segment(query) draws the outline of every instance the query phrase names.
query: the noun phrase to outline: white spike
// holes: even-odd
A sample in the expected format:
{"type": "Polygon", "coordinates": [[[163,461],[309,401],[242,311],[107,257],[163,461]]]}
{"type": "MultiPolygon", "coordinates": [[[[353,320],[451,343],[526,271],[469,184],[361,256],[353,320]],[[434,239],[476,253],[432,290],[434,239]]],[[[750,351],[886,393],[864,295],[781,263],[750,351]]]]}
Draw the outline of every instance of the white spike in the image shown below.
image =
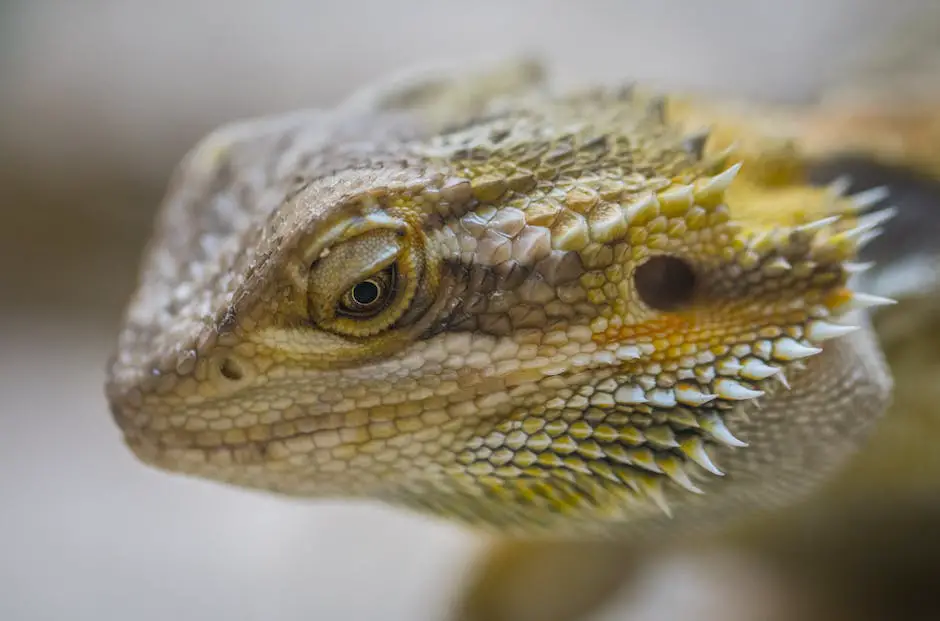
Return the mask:
{"type": "Polygon", "coordinates": [[[712,462],[705,449],[705,445],[702,439],[697,436],[692,436],[680,443],[680,451],[693,462],[710,473],[717,476],[724,476],[724,473],[712,462]]]}
{"type": "Polygon", "coordinates": [[[643,404],[647,402],[647,399],[643,390],[639,386],[633,385],[623,385],[618,388],[614,395],[614,398],[617,403],[626,404],[643,404]]]}
{"type": "Polygon", "coordinates": [[[787,390],[791,390],[791,387],[787,378],[783,371],[779,370],[773,377],[787,390]]]}
{"type": "Polygon", "coordinates": [[[677,401],[683,404],[695,407],[700,406],[717,398],[718,395],[706,393],[698,389],[695,385],[687,383],[679,383],[675,389],[675,394],[677,401]]]}
{"type": "Polygon", "coordinates": [[[748,444],[740,440],[733,435],[719,416],[712,414],[713,415],[702,416],[701,423],[702,428],[708,433],[717,441],[727,446],[735,448],[742,448],[748,446],[748,444]]]}
{"type": "Polygon", "coordinates": [[[789,361],[802,359],[822,352],[821,348],[806,346],[789,337],[783,337],[774,341],[773,348],[773,357],[778,360],[789,361]]]}
{"type": "Polygon", "coordinates": [[[851,299],[837,308],[836,312],[843,313],[854,310],[860,310],[896,304],[897,301],[889,298],[863,293],[854,293],[851,299]]]}
{"type": "Polygon", "coordinates": [[[807,338],[812,341],[820,342],[843,336],[854,332],[858,330],[859,326],[834,324],[820,320],[815,320],[808,325],[806,333],[807,338]]]}
{"type": "Polygon", "coordinates": [[[724,171],[714,176],[703,184],[697,189],[697,193],[702,194],[707,194],[724,192],[731,184],[737,175],[741,168],[742,164],[740,162],[730,167],[724,171]]]}
{"type": "Polygon", "coordinates": [[[746,400],[758,398],[764,395],[763,391],[751,389],[734,380],[726,378],[720,378],[714,384],[714,389],[720,398],[727,400],[746,400]]]}
{"type": "Polygon", "coordinates": [[[795,231],[806,232],[815,232],[837,222],[843,218],[837,215],[816,220],[800,226],[796,227],[795,231]]]}
{"type": "Polygon", "coordinates": [[[885,223],[895,217],[900,212],[897,206],[891,206],[877,210],[858,217],[857,219],[860,225],[865,225],[873,228],[885,223]]]}
{"type": "Polygon", "coordinates": [[[857,218],[858,224],[853,228],[840,233],[840,236],[851,239],[860,239],[867,233],[872,232],[885,222],[889,220],[896,215],[897,211],[896,207],[890,207],[857,218]]]}
{"type": "Polygon", "coordinates": [[[768,365],[756,358],[751,357],[746,359],[741,369],[740,375],[746,379],[755,380],[761,380],[766,379],[780,372],[779,368],[774,366],[768,365]]]}
{"type": "Polygon", "coordinates": [[[834,196],[839,197],[844,195],[852,185],[852,178],[848,175],[841,175],[829,183],[827,187],[827,191],[834,196]]]}
{"type": "Polygon", "coordinates": [[[856,252],[859,252],[875,239],[879,237],[883,233],[883,229],[878,228],[865,232],[858,237],[856,245],[856,252]]]}
{"type": "Polygon", "coordinates": [[[846,273],[854,275],[863,273],[872,268],[876,264],[873,262],[846,262],[841,266],[846,273]]]}
{"type": "Polygon", "coordinates": [[[669,204],[681,204],[690,208],[694,202],[692,187],[687,185],[678,185],[658,194],[661,205],[664,203],[669,204]]]}
{"type": "Polygon", "coordinates": [[[889,189],[885,186],[878,186],[855,194],[849,197],[857,210],[864,210],[877,204],[887,199],[890,194],[889,189]]]}

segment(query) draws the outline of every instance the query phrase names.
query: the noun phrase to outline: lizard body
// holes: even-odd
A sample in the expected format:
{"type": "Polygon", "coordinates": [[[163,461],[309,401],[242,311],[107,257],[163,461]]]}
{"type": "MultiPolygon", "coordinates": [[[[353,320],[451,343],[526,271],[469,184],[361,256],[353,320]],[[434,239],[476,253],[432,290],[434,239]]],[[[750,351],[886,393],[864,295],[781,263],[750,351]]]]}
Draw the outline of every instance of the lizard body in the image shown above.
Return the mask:
{"type": "Polygon", "coordinates": [[[891,381],[862,310],[888,301],[851,290],[857,252],[889,214],[871,210],[876,194],[851,199],[812,185],[784,142],[731,149],[726,132],[698,133],[699,119],[682,100],[658,97],[635,89],[611,89],[560,95],[542,92],[530,64],[463,80],[436,78],[371,92],[334,111],[307,112],[237,124],[213,133],[188,155],[171,183],[109,371],[108,399],[129,446],[144,462],[168,470],[291,495],[374,498],[463,521],[505,535],[679,535],[723,526],[756,509],[788,505],[811,491],[857,448],[888,404],[891,381]]]}

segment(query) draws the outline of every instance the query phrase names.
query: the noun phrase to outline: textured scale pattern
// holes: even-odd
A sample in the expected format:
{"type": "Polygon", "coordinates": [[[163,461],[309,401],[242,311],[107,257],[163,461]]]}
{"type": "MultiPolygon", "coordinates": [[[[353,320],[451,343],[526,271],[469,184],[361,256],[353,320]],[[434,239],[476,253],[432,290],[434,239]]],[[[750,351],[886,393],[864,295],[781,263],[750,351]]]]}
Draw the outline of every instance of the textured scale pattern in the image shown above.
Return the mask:
{"type": "Polygon", "coordinates": [[[496,103],[485,113],[436,127],[407,112],[303,113],[225,128],[205,139],[183,162],[165,201],[110,371],[108,395],[127,442],[140,458],[161,468],[291,495],[374,497],[506,532],[626,532],[668,527],[703,528],[751,507],[788,502],[809,489],[856,447],[886,405],[889,381],[860,309],[887,301],[851,292],[852,259],[884,218],[829,189],[804,190],[796,213],[773,228],[747,204],[748,158],[686,131],[666,100],[626,89],[496,103]],[[368,281],[382,299],[376,314],[352,313],[343,305],[356,283],[368,281]]]}

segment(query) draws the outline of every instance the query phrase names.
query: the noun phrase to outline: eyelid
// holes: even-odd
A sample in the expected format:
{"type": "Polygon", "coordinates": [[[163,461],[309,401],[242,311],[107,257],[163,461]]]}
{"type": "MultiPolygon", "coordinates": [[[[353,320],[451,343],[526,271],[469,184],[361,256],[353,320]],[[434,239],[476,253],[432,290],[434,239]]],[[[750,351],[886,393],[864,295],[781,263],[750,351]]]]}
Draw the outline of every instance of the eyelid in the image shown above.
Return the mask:
{"type": "Polygon", "coordinates": [[[399,237],[407,228],[407,224],[401,220],[382,212],[374,212],[369,214],[352,217],[341,221],[319,235],[315,244],[306,247],[303,251],[303,261],[309,265],[314,263],[323,257],[323,253],[329,249],[367,235],[372,232],[390,232],[399,237]]]}
{"type": "Polygon", "coordinates": [[[388,248],[386,252],[375,256],[375,260],[362,266],[365,268],[362,273],[358,274],[349,273],[349,277],[340,282],[340,297],[356,285],[375,276],[385,270],[396,262],[401,251],[397,248],[388,248]]]}
{"type": "Polygon", "coordinates": [[[370,232],[358,238],[347,241],[333,248],[331,252],[313,264],[308,275],[308,297],[312,302],[311,310],[315,320],[327,320],[334,315],[336,305],[344,293],[357,283],[393,264],[399,259],[402,249],[398,235],[394,231],[384,230],[370,232]]]}

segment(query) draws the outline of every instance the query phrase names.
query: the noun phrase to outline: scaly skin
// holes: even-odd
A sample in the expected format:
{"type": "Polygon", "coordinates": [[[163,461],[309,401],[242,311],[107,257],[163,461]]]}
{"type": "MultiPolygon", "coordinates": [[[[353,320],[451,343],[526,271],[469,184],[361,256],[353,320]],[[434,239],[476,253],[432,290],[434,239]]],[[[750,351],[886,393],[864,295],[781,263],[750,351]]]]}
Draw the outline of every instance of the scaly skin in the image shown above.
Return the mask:
{"type": "Polygon", "coordinates": [[[884,218],[883,212],[859,216],[868,206],[811,185],[785,142],[748,140],[736,151],[728,149],[729,124],[708,138],[695,132],[695,107],[628,89],[554,95],[535,92],[539,73],[523,65],[452,82],[439,76],[374,91],[335,111],[303,113],[226,127],[204,140],[182,163],[161,211],[110,369],[107,395],[127,443],[140,459],[159,468],[289,495],[375,498],[463,521],[503,535],[605,535],[658,540],[723,527],[754,511],[787,505],[807,495],[857,448],[888,404],[891,382],[865,317],[857,310],[885,300],[851,292],[849,281],[858,250],[884,218]]]}
{"type": "MultiPolygon", "coordinates": [[[[937,613],[932,579],[940,550],[933,526],[940,517],[940,458],[933,445],[940,426],[940,397],[935,380],[940,369],[940,348],[936,337],[940,306],[940,218],[936,208],[940,193],[935,146],[938,124],[936,80],[910,75],[906,86],[881,95],[855,91],[850,96],[826,96],[824,104],[772,107],[743,102],[697,102],[687,116],[721,122],[718,133],[750,144],[753,153],[773,154],[759,143],[784,141],[818,183],[842,176],[854,192],[884,185],[891,189],[890,201],[900,213],[885,226],[885,234],[866,247],[861,260],[877,262],[863,277],[864,289],[899,298],[899,305],[877,311],[873,324],[897,383],[889,413],[850,463],[802,502],[745,523],[743,528],[693,542],[682,541],[679,553],[688,553],[690,544],[738,550],[773,573],[777,601],[770,601],[756,614],[730,584],[715,598],[726,602],[733,619],[755,618],[814,621],[894,619],[900,608],[927,619],[937,613]]],[[[488,551],[460,602],[461,619],[557,621],[563,619],[581,619],[665,551],[659,548],[645,549],[632,540],[614,544],[502,541],[488,551]]],[[[776,171],[794,168],[776,165],[776,171]]]]}

